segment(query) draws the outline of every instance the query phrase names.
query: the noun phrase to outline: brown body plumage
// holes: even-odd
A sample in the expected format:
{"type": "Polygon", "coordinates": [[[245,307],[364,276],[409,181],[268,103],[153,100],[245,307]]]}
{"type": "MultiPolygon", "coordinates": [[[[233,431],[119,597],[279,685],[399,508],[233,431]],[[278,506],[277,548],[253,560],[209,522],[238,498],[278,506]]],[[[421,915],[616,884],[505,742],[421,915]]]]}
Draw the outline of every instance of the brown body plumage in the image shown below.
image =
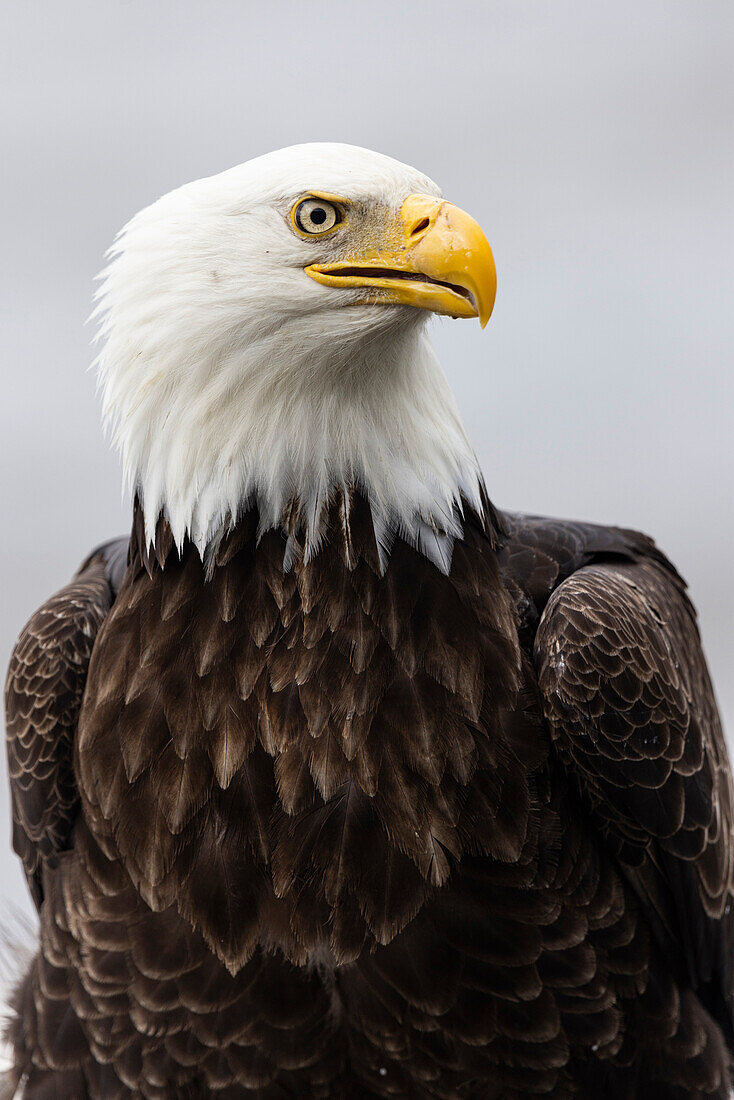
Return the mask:
{"type": "Polygon", "coordinates": [[[245,515],[205,567],[189,541],[177,552],[164,522],[148,554],[138,513],[126,567],[116,544],[93,554],[75,579],[31,619],[14,652],[6,690],[15,840],[41,913],[40,951],[17,993],[11,1034],[27,1100],[62,1096],[82,1100],[279,1097],[725,1097],[730,1084],[732,914],[731,775],[691,607],[676,573],[645,537],[621,530],[511,516],[468,515],[447,576],[399,538],[383,570],[366,505],[359,497],[332,501],[321,550],[283,570],[285,535],[273,530],[258,540],[256,513],[245,515]]]}

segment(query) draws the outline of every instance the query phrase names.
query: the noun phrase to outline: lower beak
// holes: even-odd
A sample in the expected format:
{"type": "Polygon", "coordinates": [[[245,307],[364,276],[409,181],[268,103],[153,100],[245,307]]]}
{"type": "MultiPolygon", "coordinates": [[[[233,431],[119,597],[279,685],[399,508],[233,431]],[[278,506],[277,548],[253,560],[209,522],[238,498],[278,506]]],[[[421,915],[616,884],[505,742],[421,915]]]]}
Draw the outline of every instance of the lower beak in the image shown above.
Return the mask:
{"type": "Polygon", "coordinates": [[[496,295],[496,273],[492,252],[484,234],[475,220],[451,203],[422,195],[410,195],[400,208],[395,249],[368,250],[345,261],[309,265],[305,270],[309,276],[326,286],[342,288],[370,288],[370,295],[358,299],[376,304],[404,304],[454,317],[467,318],[478,317],[483,329],[490,318],[496,295]]]}

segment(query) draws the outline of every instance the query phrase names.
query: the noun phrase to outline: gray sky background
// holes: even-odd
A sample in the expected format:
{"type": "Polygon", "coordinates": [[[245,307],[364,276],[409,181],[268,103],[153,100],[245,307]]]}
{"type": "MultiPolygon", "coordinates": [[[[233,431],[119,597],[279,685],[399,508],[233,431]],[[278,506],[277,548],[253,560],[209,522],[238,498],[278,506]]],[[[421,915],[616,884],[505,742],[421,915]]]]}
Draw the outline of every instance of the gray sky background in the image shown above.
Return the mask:
{"type": "MultiPolygon", "coordinates": [[[[338,140],[374,147],[424,170],[483,225],[496,254],[500,292],[491,325],[437,322],[434,336],[481,460],[491,494],[500,506],[638,527],[654,535],[690,582],[725,719],[734,735],[734,636],[732,400],[734,266],[734,6],[730,0],[483,0],[270,3],[239,0],[5,0],[0,9],[0,407],[1,555],[0,658],[4,668],[15,636],[35,607],[65,582],[93,544],[129,529],[129,502],[121,499],[119,467],[100,430],[87,326],[93,278],[115,233],[136,210],[182,182],[213,173],[274,148],[306,140],[338,140]]],[[[22,876],[9,847],[5,776],[0,785],[0,895],[30,913],[22,876]]]]}

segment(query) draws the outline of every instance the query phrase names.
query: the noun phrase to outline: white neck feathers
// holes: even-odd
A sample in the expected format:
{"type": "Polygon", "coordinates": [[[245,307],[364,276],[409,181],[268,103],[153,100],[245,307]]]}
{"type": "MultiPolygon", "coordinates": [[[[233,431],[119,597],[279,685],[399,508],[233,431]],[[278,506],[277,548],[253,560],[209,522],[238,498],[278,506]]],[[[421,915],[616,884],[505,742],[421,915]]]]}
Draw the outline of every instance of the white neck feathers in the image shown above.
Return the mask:
{"type": "Polygon", "coordinates": [[[397,534],[425,553],[445,572],[450,566],[452,540],[461,533],[462,499],[481,513],[481,475],[446,379],[426,335],[413,323],[348,345],[331,347],[324,332],[318,345],[303,331],[289,340],[282,328],[256,341],[196,348],[176,341],[163,341],[154,356],[128,353],[122,363],[111,358],[118,341],[111,339],[99,361],[105,414],[121,450],[128,489],[138,494],[144,511],[146,536],[152,543],[159,514],[166,518],[178,545],[188,536],[203,557],[208,546],[250,506],[259,508],[261,531],[282,525],[297,505],[306,558],[315,554],[322,538],[321,522],[326,505],[336,491],[361,490],[370,503],[378,547],[385,556],[397,534]]]}

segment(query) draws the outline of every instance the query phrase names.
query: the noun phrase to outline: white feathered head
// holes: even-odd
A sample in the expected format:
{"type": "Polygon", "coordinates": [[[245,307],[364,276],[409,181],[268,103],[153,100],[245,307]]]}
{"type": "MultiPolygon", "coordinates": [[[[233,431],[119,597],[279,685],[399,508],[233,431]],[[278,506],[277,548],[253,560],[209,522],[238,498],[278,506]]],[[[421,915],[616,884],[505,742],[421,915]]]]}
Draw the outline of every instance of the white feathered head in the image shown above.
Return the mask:
{"type": "Polygon", "coordinates": [[[113,424],[130,488],[140,497],[150,538],[161,513],[168,519],[178,544],[188,536],[203,554],[208,544],[248,506],[258,505],[262,530],[280,524],[296,503],[307,555],[318,547],[322,509],[335,489],[354,486],[369,498],[379,544],[386,548],[396,532],[421,546],[425,529],[457,534],[461,497],[479,508],[481,476],[444,377],[423,331],[430,312],[488,320],[494,300],[495,276],[490,248],[475,221],[443,199],[437,186],[421,173],[385,156],[351,146],[320,143],[284,149],[173,191],[136,215],[118,236],[102,279],[97,310],[103,347],[97,360],[106,420],[113,424]]]}

